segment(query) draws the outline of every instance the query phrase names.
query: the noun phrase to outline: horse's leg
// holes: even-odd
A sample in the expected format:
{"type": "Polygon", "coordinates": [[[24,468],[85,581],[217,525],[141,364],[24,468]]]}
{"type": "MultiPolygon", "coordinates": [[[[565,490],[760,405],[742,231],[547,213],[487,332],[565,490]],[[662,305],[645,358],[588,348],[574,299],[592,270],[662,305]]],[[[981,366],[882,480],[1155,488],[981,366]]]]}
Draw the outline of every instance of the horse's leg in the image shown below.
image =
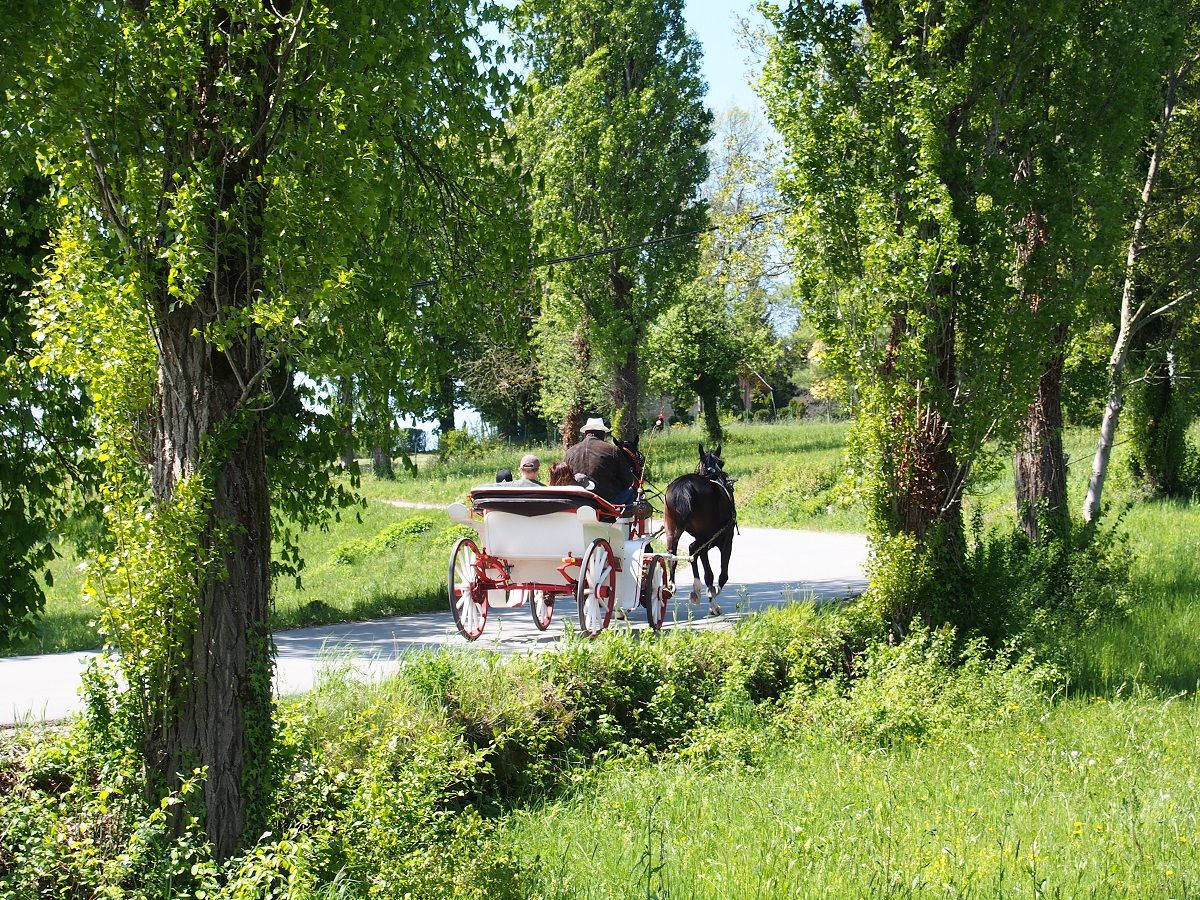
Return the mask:
{"type": "MultiPolygon", "coordinates": [[[[691,565],[693,572],[693,587],[688,599],[692,603],[699,603],[701,592],[701,584],[698,565],[697,552],[701,545],[701,541],[695,540],[689,546],[689,554],[691,557],[691,565]]],[[[705,564],[707,568],[707,561],[705,558],[705,564]]]]}
{"type": "Polygon", "coordinates": [[[721,608],[717,605],[715,597],[721,593],[728,580],[729,565],[732,543],[732,529],[729,529],[718,544],[721,560],[721,567],[717,590],[715,594],[710,594],[710,614],[715,615],[721,615],[721,608]]]}
{"type": "Polygon", "coordinates": [[[708,553],[711,547],[706,549],[701,555],[701,560],[705,574],[705,581],[710,607],[710,615],[716,616],[721,614],[720,608],[716,603],[715,597],[718,591],[714,586],[714,579],[708,553]]]}
{"type": "Polygon", "coordinates": [[[666,542],[667,552],[671,558],[669,564],[669,581],[670,589],[673,593],[675,589],[675,579],[677,564],[676,556],[681,532],[677,531],[673,529],[673,523],[669,522],[665,522],[666,534],[666,542]]]}

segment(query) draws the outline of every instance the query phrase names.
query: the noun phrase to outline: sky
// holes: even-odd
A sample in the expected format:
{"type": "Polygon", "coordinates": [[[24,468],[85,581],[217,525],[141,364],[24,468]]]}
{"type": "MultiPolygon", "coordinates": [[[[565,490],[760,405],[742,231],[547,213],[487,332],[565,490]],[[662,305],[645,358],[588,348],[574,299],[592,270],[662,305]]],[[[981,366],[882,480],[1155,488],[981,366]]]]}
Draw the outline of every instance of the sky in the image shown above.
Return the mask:
{"type": "Polygon", "coordinates": [[[752,66],[757,66],[749,49],[742,46],[743,39],[738,35],[740,20],[748,20],[756,26],[764,21],[756,9],[757,0],[688,0],[685,6],[685,16],[688,26],[696,35],[704,50],[703,73],[709,86],[708,103],[714,113],[735,105],[756,111],[765,118],[763,105],[750,85],[752,66]]]}

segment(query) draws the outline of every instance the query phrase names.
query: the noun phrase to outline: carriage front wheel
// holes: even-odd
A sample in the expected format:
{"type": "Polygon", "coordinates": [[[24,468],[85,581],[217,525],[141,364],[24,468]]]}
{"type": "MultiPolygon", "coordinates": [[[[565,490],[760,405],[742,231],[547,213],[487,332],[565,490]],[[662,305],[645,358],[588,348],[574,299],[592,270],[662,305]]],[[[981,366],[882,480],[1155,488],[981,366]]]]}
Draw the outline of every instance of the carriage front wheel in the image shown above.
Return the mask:
{"type": "Polygon", "coordinates": [[[616,571],[611,545],[605,539],[596,539],[589,546],[581,562],[576,591],[580,630],[590,637],[595,637],[608,626],[613,612],[616,593],[616,571]]]}
{"type": "Polygon", "coordinates": [[[478,547],[471,538],[462,538],[455,544],[450,557],[448,580],[448,592],[451,609],[457,629],[462,636],[471,642],[483,633],[488,612],[487,590],[479,583],[476,562],[479,556],[478,547]]]}
{"type": "Polygon", "coordinates": [[[541,631],[545,631],[550,624],[553,616],[553,596],[541,590],[534,590],[529,592],[531,612],[535,626],[541,631]]]}
{"type": "Polygon", "coordinates": [[[662,629],[665,619],[667,606],[671,593],[668,582],[667,567],[665,561],[662,557],[655,556],[650,559],[643,577],[641,599],[646,610],[647,622],[654,631],[662,629]]]}

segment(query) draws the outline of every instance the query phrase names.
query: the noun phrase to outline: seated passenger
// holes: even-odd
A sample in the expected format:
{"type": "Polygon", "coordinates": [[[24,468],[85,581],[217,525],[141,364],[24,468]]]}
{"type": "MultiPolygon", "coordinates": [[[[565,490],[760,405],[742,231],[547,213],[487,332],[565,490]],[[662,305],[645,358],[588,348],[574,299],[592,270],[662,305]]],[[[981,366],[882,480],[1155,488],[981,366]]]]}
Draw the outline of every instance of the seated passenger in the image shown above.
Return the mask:
{"type": "Polygon", "coordinates": [[[594,492],[614,505],[622,506],[634,501],[636,476],[632,465],[626,454],[606,439],[611,430],[605,426],[601,418],[590,418],[581,429],[582,440],[567,451],[565,461],[574,473],[587,476],[595,484],[594,492]]]}
{"type": "Polygon", "coordinates": [[[537,479],[540,472],[540,461],[537,456],[530,454],[526,454],[520,462],[519,471],[521,478],[513,483],[515,487],[546,486],[537,479]]]}
{"type": "Polygon", "coordinates": [[[498,471],[495,480],[497,484],[513,482],[513,476],[512,471],[506,468],[498,471]]]}
{"type": "Polygon", "coordinates": [[[549,482],[550,486],[575,486],[574,475],[569,464],[565,460],[554,463],[550,466],[550,478],[549,482]]]}

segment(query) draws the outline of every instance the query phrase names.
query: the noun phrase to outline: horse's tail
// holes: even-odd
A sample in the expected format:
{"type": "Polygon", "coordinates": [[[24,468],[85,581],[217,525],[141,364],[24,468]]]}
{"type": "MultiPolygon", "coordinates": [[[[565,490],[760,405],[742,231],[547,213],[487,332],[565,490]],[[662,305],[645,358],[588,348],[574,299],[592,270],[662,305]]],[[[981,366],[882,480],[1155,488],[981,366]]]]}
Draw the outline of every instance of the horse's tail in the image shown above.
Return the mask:
{"type": "Polygon", "coordinates": [[[669,484],[664,500],[664,522],[670,531],[682,530],[682,526],[690,519],[693,510],[692,505],[693,495],[685,481],[669,484]]]}

